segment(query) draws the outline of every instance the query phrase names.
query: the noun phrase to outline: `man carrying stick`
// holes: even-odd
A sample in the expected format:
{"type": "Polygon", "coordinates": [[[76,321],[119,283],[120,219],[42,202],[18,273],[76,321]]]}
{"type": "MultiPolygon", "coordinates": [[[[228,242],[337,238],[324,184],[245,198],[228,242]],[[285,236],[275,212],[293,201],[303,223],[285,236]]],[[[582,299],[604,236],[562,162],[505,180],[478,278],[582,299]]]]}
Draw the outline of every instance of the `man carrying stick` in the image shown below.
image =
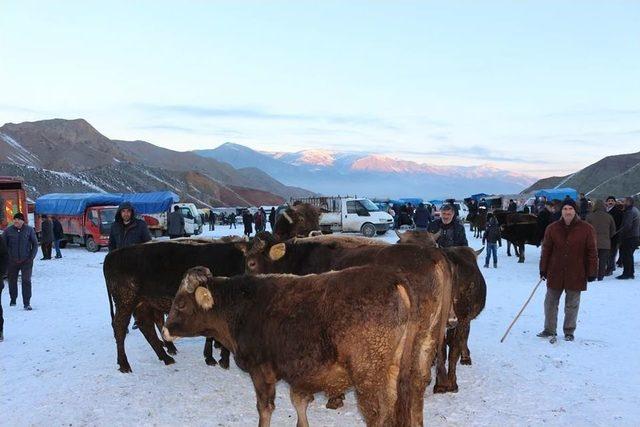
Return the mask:
{"type": "Polygon", "coordinates": [[[540,278],[547,281],[547,292],[544,303],[545,321],[544,330],[536,336],[547,338],[556,336],[558,307],[560,297],[565,291],[565,312],[563,329],[566,341],[573,341],[576,325],[581,292],[586,290],[586,283],[594,281],[597,275],[598,265],[595,232],[592,226],[579,218],[577,214],[576,203],[571,199],[565,199],[562,204],[561,219],[548,226],[544,236],[540,265],[540,278]]]}

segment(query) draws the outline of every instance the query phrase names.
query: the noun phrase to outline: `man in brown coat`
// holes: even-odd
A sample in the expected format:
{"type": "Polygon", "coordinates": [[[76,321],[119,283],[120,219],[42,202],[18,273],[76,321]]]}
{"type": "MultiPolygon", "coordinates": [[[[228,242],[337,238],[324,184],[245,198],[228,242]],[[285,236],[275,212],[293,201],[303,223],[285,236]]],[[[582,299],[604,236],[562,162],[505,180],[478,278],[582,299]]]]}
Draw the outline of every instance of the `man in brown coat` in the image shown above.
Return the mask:
{"type": "Polygon", "coordinates": [[[594,204],[593,211],[586,216],[586,221],[593,226],[596,234],[596,242],[598,254],[598,281],[602,281],[605,274],[608,268],[609,254],[611,247],[611,242],[616,230],[616,225],[613,218],[606,210],[603,200],[596,200],[594,204]]]}
{"type": "Polygon", "coordinates": [[[545,311],[545,323],[544,330],[536,335],[540,337],[551,337],[556,335],[558,307],[561,294],[565,291],[565,312],[563,329],[566,341],[573,341],[579,307],[581,292],[586,290],[586,281],[593,282],[596,278],[598,263],[595,232],[592,226],[577,216],[576,203],[571,199],[566,199],[562,202],[561,219],[548,226],[545,233],[540,262],[540,278],[547,281],[547,292],[544,305],[545,311]]]}

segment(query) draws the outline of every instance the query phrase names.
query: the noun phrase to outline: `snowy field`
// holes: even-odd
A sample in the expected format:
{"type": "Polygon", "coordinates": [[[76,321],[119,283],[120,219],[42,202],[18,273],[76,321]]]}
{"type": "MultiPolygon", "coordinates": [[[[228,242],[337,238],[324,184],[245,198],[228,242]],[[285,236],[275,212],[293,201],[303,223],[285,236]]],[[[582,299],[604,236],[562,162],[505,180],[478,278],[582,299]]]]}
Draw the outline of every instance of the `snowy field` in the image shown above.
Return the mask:
{"type": "MultiPolygon", "coordinates": [[[[79,247],[69,247],[61,260],[36,261],[34,266],[32,312],[23,311],[20,297],[17,307],[8,307],[8,289],[3,291],[5,341],[0,344],[0,425],[12,426],[101,425],[172,425],[245,426],[257,424],[254,391],[249,377],[233,364],[229,371],[205,365],[202,355],[204,339],[184,339],[177,341],[176,364],[167,367],[159,361],[139,331],[131,331],[126,340],[127,354],[133,369],[133,374],[123,374],[117,371],[115,342],[110,324],[109,308],[101,264],[107,252],[91,253],[79,247]]],[[[640,426],[640,310],[636,310],[640,297],[640,280],[619,281],[609,277],[602,282],[591,284],[582,297],[575,342],[558,341],[555,345],[534,336],[542,329],[544,289],[542,285],[506,341],[501,344],[499,339],[538,280],[539,249],[527,246],[527,261],[523,265],[505,256],[505,248],[499,249],[499,269],[483,269],[488,287],[487,305],[483,313],[472,323],[470,345],[474,366],[458,366],[458,394],[434,395],[429,391],[425,398],[425,425],[507,425],[640,426]]],[[[348,394],[343,408],[335,411],[324,409],[325,397],[319,394],[309,408],[309,422],[315,426],[339,426],[362,425],[353,394],[348,394]]],[[[278,386],[273,426],[293,426],[297,418],[289,401],[286,383],[278,386]]],[[[471,247],[480,248],[480,241],[470,237],[471,247]]],[[[215,235],[220,237],[230,230],[216,230],[215,235]]],[[[395,241],[395,235],[390,232],[384,239],[395,241]]],[[[562,299],[559,325],[562,320],[562,299]]]]}

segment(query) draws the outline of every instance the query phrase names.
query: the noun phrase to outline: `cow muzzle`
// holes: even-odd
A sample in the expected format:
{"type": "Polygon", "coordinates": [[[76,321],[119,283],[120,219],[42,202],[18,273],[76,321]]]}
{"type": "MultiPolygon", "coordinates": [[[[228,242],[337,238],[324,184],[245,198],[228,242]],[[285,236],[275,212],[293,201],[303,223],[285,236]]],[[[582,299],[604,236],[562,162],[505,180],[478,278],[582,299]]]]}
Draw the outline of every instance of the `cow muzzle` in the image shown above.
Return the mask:
{"type": "Polygon", "coordinates": [[[180,337],[172,336],[169,331],[166,327],[163,327],[162,332],[162,334],[163,338],[167,341],[172,342],[178,339],[180,337]]]}

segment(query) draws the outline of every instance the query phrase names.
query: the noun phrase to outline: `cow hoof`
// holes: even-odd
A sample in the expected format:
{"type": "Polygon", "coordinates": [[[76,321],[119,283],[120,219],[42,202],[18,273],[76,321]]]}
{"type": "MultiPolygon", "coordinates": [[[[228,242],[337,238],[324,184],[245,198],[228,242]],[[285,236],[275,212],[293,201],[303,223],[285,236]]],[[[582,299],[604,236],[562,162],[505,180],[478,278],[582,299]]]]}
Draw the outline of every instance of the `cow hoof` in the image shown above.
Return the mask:
{"type": "Polygon", "coordinates": [[[229,368],[229,360],[227,359],[220,359],[219,363],[221,368],[228,370],[229,368]]]}
{"type": "Polygon", "coordinates": [[[175,363],[175,361],[172,357],[168,356],[166,356],[166,357],[162,359],[165,365],[170,365],[175,363]]]}
{"type": "Polygon", "coordinates": [[[125,365],[120,365],[119,370],[120,372],[125,373],[131,373],[132,371],[131,367],[127,364],[125,365]]]}
{"type": "Polygon", "coordinates": [[[524,259],[520,259],[519,258],[518,263],[524,263],[525,262],[524,259]]]}
{"type": "Polygon", "coordinates": [[[506,256],[511,257],[511,254],[509,253],[506,254],[508,255],[506,256]]]}
{"type": "Polygon", "coordinates": [[[449,391],[447,386],[437,384],[434,386],[433,393],[436,394],[440,394],[445,393],[448,391],[449,391]]]}
{"type": "Polygon", "coordinates": [[[212,357],[206,357],[205,359],[205,363],[209,366],[216,366],[218,364],[216,360],[212,357]]]}
{"type": "Polygon", "coordinates": [[[326,404],[326,408],[329,409],[335,410],[344,406],[343,399],[344,399],[344,395],[342,395],[338,397],[333,397],[329,398],[326,404]]]}
{"type": "Polygon", "coordinates": [[[457,393],[458,392],[458,388],[457,384],[454,384],[454,385],[447,388],[447,392],[453,393],[457,393]]]}
{"type": "Polygon", "coordinates": [[[461,357],[460,364],[463,365],[472,365],[472,362],[471,357],[461,357]]]}
{"type": "Polygon", "coordinates": [[[168,354],[173,356],[177,354],[177,350],[174,345],[172,348],[171,346],[167,346],[167,352],[168,354]]]}

